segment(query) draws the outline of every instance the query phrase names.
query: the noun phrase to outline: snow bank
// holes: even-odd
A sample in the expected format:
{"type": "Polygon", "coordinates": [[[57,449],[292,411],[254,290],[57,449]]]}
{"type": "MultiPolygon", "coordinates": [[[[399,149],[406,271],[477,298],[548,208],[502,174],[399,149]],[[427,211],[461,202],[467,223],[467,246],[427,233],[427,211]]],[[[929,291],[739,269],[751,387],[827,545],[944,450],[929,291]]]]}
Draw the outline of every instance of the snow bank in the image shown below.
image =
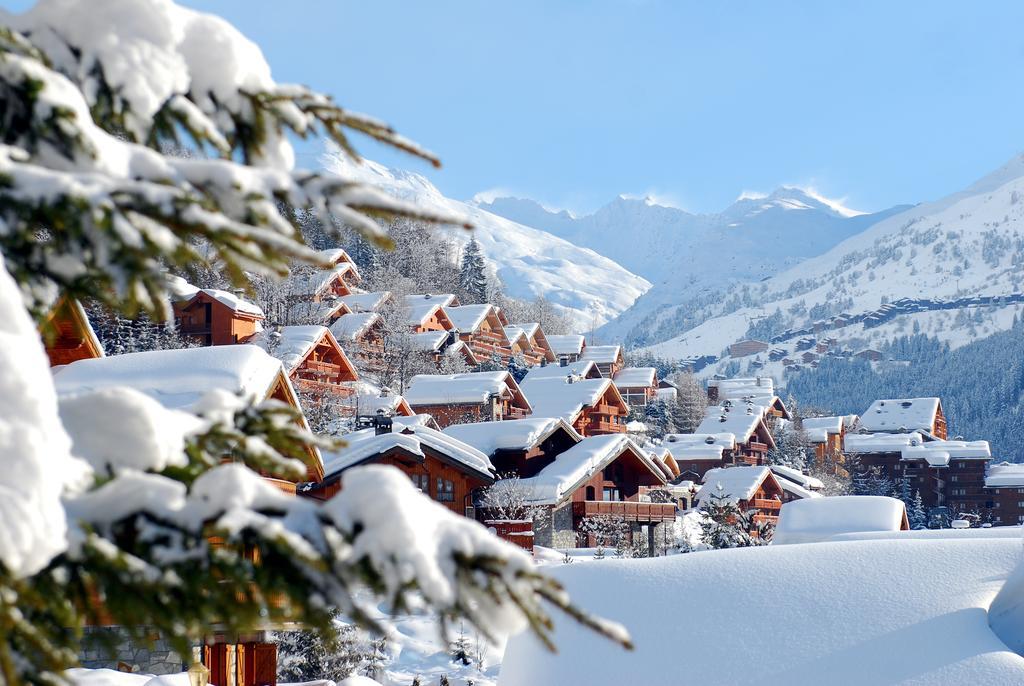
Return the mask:
{"type": "Polygon", "coordinates": [[[71,442],[58,416],[57,397],[51,380],[48,361],[38,333],[24,307],[20,291],[0,260],[0,453],[3,457],[3,468],[0,472],[0,563],[15,576],[26,576],[38,571],[66,547],[66,529],[64,512],[60,499],[66,480],[74,475],[83,476],[87,468],[71,456],[71,442]]]}
{"type": "Polygon", "coordinates": [[[559,617],[555,634],[559,654],[548,654],[534,637],[520,634],[509,641],[499,682],[501,686],[661,684],[735,684],[746,683],[809,684],[985,684],[991,686],[1024,683],[1024,659],[1012,652],[989,629],[986,609],[1020,560],[1019,540],[890,540],[730,549],[643,560],[611,561],[548,567],[580,604],[628,626],[635,640],[635,653],[623,652],[559,617]]]}
{"type": "Polygon", "coordinates": [[[190,686],[187,672],[157,676],[151,674],[129,673],[108,669],[95,669],[75,668],[66,671],[65,675],[74,686],[190,686]]]}
{"type": "Polygon", "coordinates": [[[857,532],[899,532],[906,517],[905,503],[897,499],[883,496],[835,496],[793,501],[783,505],[772,541],[776,545],[825,541],[838,534],[857,532]]]}

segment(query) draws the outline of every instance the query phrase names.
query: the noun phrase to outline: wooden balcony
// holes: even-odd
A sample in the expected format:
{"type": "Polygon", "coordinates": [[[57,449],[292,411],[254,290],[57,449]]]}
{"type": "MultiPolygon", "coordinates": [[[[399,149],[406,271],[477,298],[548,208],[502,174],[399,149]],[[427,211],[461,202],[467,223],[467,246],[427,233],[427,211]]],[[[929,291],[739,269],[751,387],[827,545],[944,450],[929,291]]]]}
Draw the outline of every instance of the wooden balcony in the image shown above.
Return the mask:
{"type": "Polygon", "coordinates": [[[644,522],[661,522],[674,521],[676,516],[676,506],[672,503],[650,503],[631,501],[581,501],[573,503],[573,511],[574,519],[606,515],[621,517],[627,521],[644,522]]]}
{"type": "Polygon", "coordinates": [[[756,498],[751,501],[751,507],[763,510],[778,510],[782,507],[782,502],[774,499],[756,499],[756,498]]]}
{"type": "Polygon", "coordinates": [[[503,415],[504,418],[509,419],[518,419],[526,417],[530,415],[530,412],[522,408],[513,406],[508,409],[503,415]]]}
{"type": "Polygon", "coordinates": [[[769,524],[776,525],[778,521],[778,516],[772,515],[767,515],[759,513],[754,515],[751,519],[752,523],[756,525],[759,525],[767,523],[769,524]]]}
{"type": "Polygon", "coordinates": [[[312,393],[319,393],[328,394],[340,398],[345,398],[350,397],[355,394],[355,389],[350,385],[343,385],[340,383],[336,383],[304,378],[300,376],[294,380],[297,387],[312,393]]]}
{"type": "Polygon", "coordinates": [[[764,443],[750,441],[747,445],[749,451],[753,452],[764,453],[768,453],[768,446],[764,443]]]}

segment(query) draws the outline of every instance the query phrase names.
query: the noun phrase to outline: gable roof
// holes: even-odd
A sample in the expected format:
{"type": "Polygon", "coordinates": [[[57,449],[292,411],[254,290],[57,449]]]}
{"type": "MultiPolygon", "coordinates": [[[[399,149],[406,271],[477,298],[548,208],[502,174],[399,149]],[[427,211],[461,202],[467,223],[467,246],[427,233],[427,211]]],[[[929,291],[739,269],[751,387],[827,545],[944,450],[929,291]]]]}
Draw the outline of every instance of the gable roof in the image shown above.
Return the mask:
{"type": "Polygon", "coordinates": [[[337,340],[349,342],[358,340],[362,336],[382,318],[375,312],[360,312],[358,313],[346,314],[340,317],[330,325],[330,331],[337,340]]]}
{"type": "Polygon", "coordinates": [[[290,373],[297,369],[308,357],[318,345],[326,345],[333,349],[341,358],[341,367],[346,368],[350,376],[358,377],[354,366],[347,357],[335,338],[327,327],[312,325],[280,327],[280,331],[264,331],[257,334],[249,343],[255,344],[282,362],[286,371],[290,373]],[[275,344],[271,342],[279,336],[275,344]]]}
{"type": "Polygon", "coordinates": [[[346,304],[352,312],[376,312],[391,296],[390,291],[380,291],[378,292],[362,292],[341,296],[340,300],[346,304]]]}
{"type": "Polygon", "coordinates": [[[892,432],[917,430],[931,432],[941,405],[939,397],[926,397],[924,398],[894,399],[875,400],[860,418],[860,426],[868,432],[892,432]]]}
{"type": "Polygon", "coordinates": [[[734,434],[726,432],[715,434],[666,434],[661,445],[666,448],[677,461],[688,460],[722,460],[724,450],[733,450],[736,446],[736,438],[734,434]]]}
{"type": "Polygon", "coordinates": [[[781,491],[781,486],[769,468],[765,466],[736,466],[724,468],[713,468],[706,473],[703,480],[703,484],[696,494],[696,500],[702,502],[706,501],[710,502],[712,496],[719,493],[718,485],[722,485],[721,492],[727,502],[735,502],[742,500],[751,500],[763,483],[771,482],[781,491]]]}
{"type": "Polygon", "coordinates": [[[85,309],[77,299],[62,295],[49,311],[44,321],[39,327],[44,339],[47,355],[52,366],[79,359],[103,357],[105,353],[101,343],[92,327],[85,309]]]}
{"type": "Polygon", "coordinates": [[[237,313],[248,316],[261,319],[265,317],[263,310],[258,306],[233,293],[217,289],[198,289],[188,300],[180,305],[182,309],[189,309],[195,302],[205,299],[215,301],[237,313]]]}
{"type": "Polygon", "coordinates": [[[438,294],[427,293],[423,294],[414,294],[406,295],[404,299],[405,303],[410,306],[420,305],[425,302],[429,302],[438,304],[445,308],[456,307],[461,304],[458,299],[454,294],[438,294]]]}
{"type": "Polygon", "coordinates": [[[566,334],[564,335],[548,335],[547,338],[549,345],[556,356],[567,355],[581,355],[585,346],[585,341],[584,336],[576,334],[566,334]]]}
{"type": "Polygon", "coordinates": [[[473,334],[482,326],[484,322],[490,320],[492,332],[503,339],[502,344],[507,346],[509,343],[495,307],[489,304],[476,304],[448,308],[446,311],[455,329],[464,334],[473,334]]]}
{"type": "Polygon", "coordinates": [[[493,396],[505,398],[511,397],[521,408],[530,409],[531,405],[510,373],[506,371],[474,372],[445,375],[416,375],[410,381],[405,394],[406,400],[413,406],[455,404],[484,404],[493,396]]]}
{"type": "Polygon", "coordinates": [[[479,361],[473,351],[465,342],[458,338],[453,342],[449,343],[449,339],[453,332],[445,331],[427,331],[409,334],[410,348],[424,352],[441,353],[448,355],[461,355],[467,364],[473,366],[478,365],[479,361]]]}
{"type": "Polygon", "coordinates": [[[548,362],[555,362],[557,358],[553,350],[547,337],[543,331],[539,323],[535,322],[527,323],[514,323],[511,325],[522,329],[527,337],[530,341],[535,350],[539,348],[543,350],[545,358],[548,362]]]}
{"type": "Polygon", "coordinates": [[[382,395],[378,392],[367,392],[358,394],[352,398],[350,402],[353,407],[353,412],[358,416],[373,416],[380,412],[384,415],[393,417],[400,416],[415,416],[415,413],[403,396],[391,394],[382,395]]]}
{"type": "MultiPolygon", "coordinates": [[[[764,424],[764,416],[754,408],[740,409],[714,406],[708,408],[704,419],[697,428],[695,434],[713,434],[730,433],[734,435],[737,444],[743,444],[749,442],[759,426],[764,424]]],[[[770,448],[775,446],[769,432],[766,429],[764,434],[770,448]]]]}
{"type": "Polygon", "coordinates": [[[592,360],[599,364],[613,364],[623,359],[622,348],[620,345],[603,345],[599,346],[587,346],[582,353],[582,359],[592,360]]]}
{"type": "Polygon", "coordinates": [[[565,365],[555,364],[531,367],[522,381],[549,378],[559,378],[564,379],[570,376],[577,378],[602,378],[602,374],[594,361],[590,360],[579,360],[565,365]]]}
{"type": "Polygon", "coordinates": [[[558,455],[553,462],[546,466],[533,477],[519,479],[519,484],[524,490],[529,501],[540,504],[558,504],[568,497],[597,471],[617,459],[627,451],[631,451],[645,467],[663,483],[667,480],[663,470],[655,464],[653,458],[633,442],[631,438],[622,434],[611,434],[583,438],[579,443],[558,455]]]}
{"type": "MultiPolygon", "coordinates": [[[[360,282],[360,276],[354,263],[350,261],[337,261],[332,268],[316,269],[304,278],[296,278],[293,290],[293,295],[303,295],[313,297],[317,296],[332,283],[340,278],[346,286],[360,282]]],[[[323,251],[321,252],[333,253],[338,251],[323,251]]]]}
{"type": "Polygon", "coordinates": [[[538,417],[529,417],[521,419],[461,424],[449,426],[443,432],[473,446],[485,454],[492,456],[499,450],[529,450],[537,446],[558,430],[564,430],[576,443],[583,439],[567,422],[560,418],[538,417]]]}
{"type": "Polygon", "coordinates": [[[773,407],[778,409],[784,418],[791,419],[789,411],[776,393],[773,379],[769,377],[746,377],[730,379],[713,379],[708,382],[709,389],[716,388],[718,395],[718,404],[723,405],[728,401],[733,407],[745,405],[749,407],[757,408],[762,415],[766,415],[773,407]]]}
{"type": "Polygon", "coordinates": [[[534,416],[549,417],[561,417],[571,424],[584,408],[595,405],[609,392],[625,407],[625,403],[618,391],[609,379],[580,379],[568,384],[567,379],[560,377],[525,379],[522,385],[523,391],[530,400],[534,416]]]}
{"type": "Polygon", "coordinates": [[[372,459],[397,448],[413,456],[424,458],[429,451],[438,454],[443,460],[488,482],[493,481],[493,466],[487,456],[470,446],[427,426],[409,422],[402,425],[402,429],[377,435],[372,427],[342,436],[347,445],[337,450],[326,452],[324,456],[325,474],[328,478],[336,476],[347,469],[372,459]]]}
{"type": "Polygon", "coordinates": [[[439,302],[426,300],[410,301],[407,296],[406,305],[408,311],[407,322],[410,326],[420,326],[432,316],[436,314],[439,321],[444,328],[449,329],[453,328],[451,320],[443,306],[439,302]]]}
{"type": "Polygon", "coordinates": [[[618,388],[652,388],[656,386],[656,382],[657,370],[652,367],[626,367],[619,370],[612,380],[618,388]]]}

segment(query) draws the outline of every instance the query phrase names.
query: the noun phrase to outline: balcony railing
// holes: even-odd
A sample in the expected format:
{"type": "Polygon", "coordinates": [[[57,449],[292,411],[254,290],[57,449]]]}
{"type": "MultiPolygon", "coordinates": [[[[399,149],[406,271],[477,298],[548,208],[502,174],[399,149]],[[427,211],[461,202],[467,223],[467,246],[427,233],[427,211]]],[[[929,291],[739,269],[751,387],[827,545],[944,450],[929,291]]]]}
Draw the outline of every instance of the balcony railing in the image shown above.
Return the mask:
{"type": "Polygon", "coordinates": [[[756,498],[752,500],[752,507],[765,510],[776,510],[780,509],[782,505],[781,501],[770,499],[758,499],[756,498]]]}
{"type": "Polygon", "coordinates": [[[573,502],[573,513],[575,519],[605,515],[621,517],[627,521],[648,522],[657,522],[674,521],[676,514],[676,506],[672,503],[650,503],[631,501],[588,501],[573,502]]]}
{"type": "Polygon", "coordinates": [[[758,525],[766,523],[769,523],[773,525],[777,524],[778,520],[778,516],[761,514],[759,513],[754,515],[751,519],[752,523],[758,525]]]}

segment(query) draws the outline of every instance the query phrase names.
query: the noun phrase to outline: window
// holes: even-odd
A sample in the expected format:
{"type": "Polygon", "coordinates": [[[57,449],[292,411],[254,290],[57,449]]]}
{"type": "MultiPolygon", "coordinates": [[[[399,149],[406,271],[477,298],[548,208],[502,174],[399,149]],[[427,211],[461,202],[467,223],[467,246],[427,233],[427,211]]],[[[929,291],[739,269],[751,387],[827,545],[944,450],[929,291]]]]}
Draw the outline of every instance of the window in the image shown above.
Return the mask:
{"type": "Polygon", "coordinates": [[[603,490],[603,501],[620,501],[620,496],[619,489],[614,487],[605,487],[603,490]]]}
{"type": "Polygon", "coordinates": [[[1018,488],[1017,491],[1018,494],[1024,494],[1024,488],[1018,488]]]}
{"type": "Polygon", "coordinates": [[[443,502],[454,502],[454,485],[452,481],[438,477],[436,481],[437,488],[436,497],[437,500],[443,502]]]}
{"type": "Polygon", "coordinates": [[[413,474],[411,478],[415,487],[425,494],[429,495],[429,477],[425,474],[413,474]]]}
{"type": "Polygon", "coordinates": [[[964,488],[953,488],[955,489],[951,489],[951,495],[956,496],[962,496],[966,495],[966,489],[964,488]]]}
{"type": "Polygon", "coordinates": [[[950,476],[950,482],[955,482],[959,481],[959,476],[958,475],[954,475],[950,476]]]}
{"type": "Polygon", "coordinates": [[[585,490],[585,499],[589,501],[594,501],[596,498],[596,492],[594,486],[587,486],[585,490]]]}

